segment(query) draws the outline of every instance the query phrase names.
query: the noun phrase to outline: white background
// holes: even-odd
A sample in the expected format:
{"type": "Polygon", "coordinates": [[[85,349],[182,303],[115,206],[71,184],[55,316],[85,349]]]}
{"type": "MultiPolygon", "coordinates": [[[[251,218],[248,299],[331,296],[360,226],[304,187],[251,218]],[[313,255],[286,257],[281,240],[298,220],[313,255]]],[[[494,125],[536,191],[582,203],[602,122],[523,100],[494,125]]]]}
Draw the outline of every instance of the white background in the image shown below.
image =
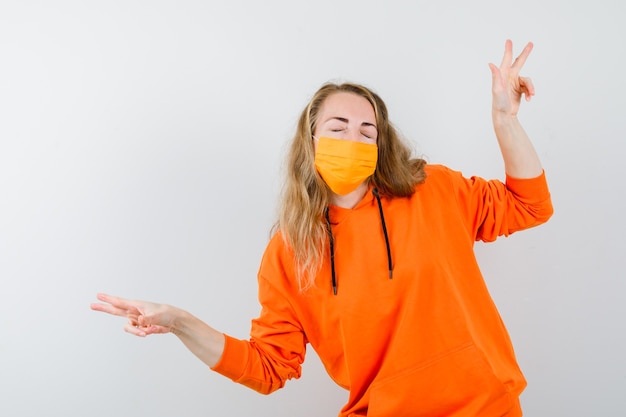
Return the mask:
{"type": "Polygon", "coordinates": [[[520,117],[540,153],[550,184],[556,215],[545,225],[476,249],[485,277],[512,337],[529,385],[522,398],[526,416],[568,416],[626,415],[625,243],[623,166],[626,134],[626,51],[625,6],[619,1],[424,1],[100,1],[1,1],[0,6],[0,416],[333,416],[348,396],[326,376],[313,350],[309,351],[302,378],[267,398],[211,372],[172,335],[138,339],[122,332],[124,320],[88,310],[98,291],[168,303],[184,307],[222,331],[244,339],[259,308],[256,298],[256,271],[274,219],[286,142],[293,133],[298,115],[316,89],[326,80],[355,81],[370,86],[387,101],[393,122],[429,162],[442,163],[468,174],[503,179],[502,165],[490,122],[490,62],[500,63],[505,39],[513,39],[516,54],[528,40],[536,44],[523,72],[534,79],[538,95],[521,109],[520,117]]]}

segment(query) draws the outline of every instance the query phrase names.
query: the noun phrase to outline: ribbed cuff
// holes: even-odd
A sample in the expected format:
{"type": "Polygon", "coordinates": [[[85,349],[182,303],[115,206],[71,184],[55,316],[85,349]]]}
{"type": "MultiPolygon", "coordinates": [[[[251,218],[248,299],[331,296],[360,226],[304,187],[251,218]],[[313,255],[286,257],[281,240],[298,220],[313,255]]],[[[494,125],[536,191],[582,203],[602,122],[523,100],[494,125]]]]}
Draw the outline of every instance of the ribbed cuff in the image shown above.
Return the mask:
{"type": "Polygon", "coordinates": [[[243,374],[248,362],[249,353],[248,348],[248,341],[237,339],[225,334],[225,342],[223,354],[218,362],[211,369],[235,381],[239,380],[243,374]]]}
{"type": "Polygon", "coordinates": [[[507,188],[521,198],[528,197],[536,200],[540,200],[550,197],[547,181],[546,180],[545,171],[542,171],[540,176],[533,178],[527,178],[521,179],[512,177],[508,175],[506,177],[506,184],[507,188]]]}

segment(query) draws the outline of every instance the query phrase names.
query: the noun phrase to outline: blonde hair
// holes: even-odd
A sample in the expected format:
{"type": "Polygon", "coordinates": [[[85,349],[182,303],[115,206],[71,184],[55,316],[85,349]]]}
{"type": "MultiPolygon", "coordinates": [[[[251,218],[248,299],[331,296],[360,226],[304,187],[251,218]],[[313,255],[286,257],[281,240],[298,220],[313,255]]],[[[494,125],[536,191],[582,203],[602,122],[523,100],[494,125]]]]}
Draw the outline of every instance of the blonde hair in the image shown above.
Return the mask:
{"type": "Polygon", "coordinates": [[[315,156],[312,137],[318,122],[317,118],[322,105],[330,95],[341,92],[353,93],[368,100],[374,109],[378,131],[378,160],[375,172],[368,180],[369,184],[377,188],[380,195],[391,197],[405,197],[414,194],[415,185],[424,181],[425,177],[424,168],[426,164],[423,159],[412,159],[410,149],[401,140],[398,133],[389,121],[386,105],[379,96],[364,86],[351,83],[326,83],[317,91],[301,114],[287,157],[287,170],[277,222],[272,232],[280,231],[285,242],[293,252],[299,288],[302,292],[314,285],[315,276],[321,266],[328,239],[324,212],[330,201],[332,193],[316,170],[314,164],[315,156]]]}

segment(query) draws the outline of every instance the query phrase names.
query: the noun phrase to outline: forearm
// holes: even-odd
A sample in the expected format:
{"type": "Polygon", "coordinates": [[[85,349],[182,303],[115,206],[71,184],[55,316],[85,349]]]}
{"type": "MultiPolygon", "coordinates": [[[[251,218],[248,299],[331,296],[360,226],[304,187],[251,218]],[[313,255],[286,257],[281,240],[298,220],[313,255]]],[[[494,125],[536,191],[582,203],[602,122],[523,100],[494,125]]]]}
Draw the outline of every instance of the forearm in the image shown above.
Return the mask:
{"type": "Polygon", "coordinates": [[[224,350],[225,340],[224,334],[214,329],[196,317],[185,311],[179,310],[176,315],[177,316],[171,332],[175,334],[191,352],[203,362],[210,367],[214,367],[221,357],[224,350]]]}
{"type": "Polygon", "coordinates": [[[539,176],[543,170],[540,160],[536,152],[530,139],[516,116],[510,115],[493,110],[492,114],[494,129],[503,158],[506,172],[509,176],[516,178],[533,178],[539,176]]]}

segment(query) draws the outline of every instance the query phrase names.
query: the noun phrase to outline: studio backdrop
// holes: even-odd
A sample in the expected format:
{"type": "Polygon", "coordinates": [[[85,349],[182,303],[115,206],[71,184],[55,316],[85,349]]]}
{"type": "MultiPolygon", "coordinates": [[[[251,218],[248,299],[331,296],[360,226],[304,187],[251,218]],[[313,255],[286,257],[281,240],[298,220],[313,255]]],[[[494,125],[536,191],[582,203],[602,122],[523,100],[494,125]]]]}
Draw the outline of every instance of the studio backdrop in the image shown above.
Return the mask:
{"type": "Polygon", "coordinates": [[[556,212],[547,224],[488,244],[476,243],[476,250],[487,284],[507,326],[529,385],[521,399],[527,417],[626,415],[625,272],[623,156],[626,152],[624,6],[614,1],[380,1],[361,0],[275,1],[5,1],[0,4],[0,415],[9,417],[44,416],[335,416],[348,396],[330,380],[313,350],[309,348],[301,377],[270,396],[263,396],[210,371],[171,334],[139,339],[123,332],[124,320],[89,311],[97,292],[172,304],[187,310],[229,335],[247,339],[251,320],[258,315],[256,273],[275,218],[286,150],[300,113],[316,89],[327,81],[354,81],[372,88],[387,102],[391,119],[419,156],[470,175],[504,179],[503,165],[491,125],[491,78],[488,62],[500,63],[506,39],[512,39],[516,55],[529,40],[536,45],[522,72],[534,80],[537,97],[522,106],[519,116],[543,161],[556,212]]]}

